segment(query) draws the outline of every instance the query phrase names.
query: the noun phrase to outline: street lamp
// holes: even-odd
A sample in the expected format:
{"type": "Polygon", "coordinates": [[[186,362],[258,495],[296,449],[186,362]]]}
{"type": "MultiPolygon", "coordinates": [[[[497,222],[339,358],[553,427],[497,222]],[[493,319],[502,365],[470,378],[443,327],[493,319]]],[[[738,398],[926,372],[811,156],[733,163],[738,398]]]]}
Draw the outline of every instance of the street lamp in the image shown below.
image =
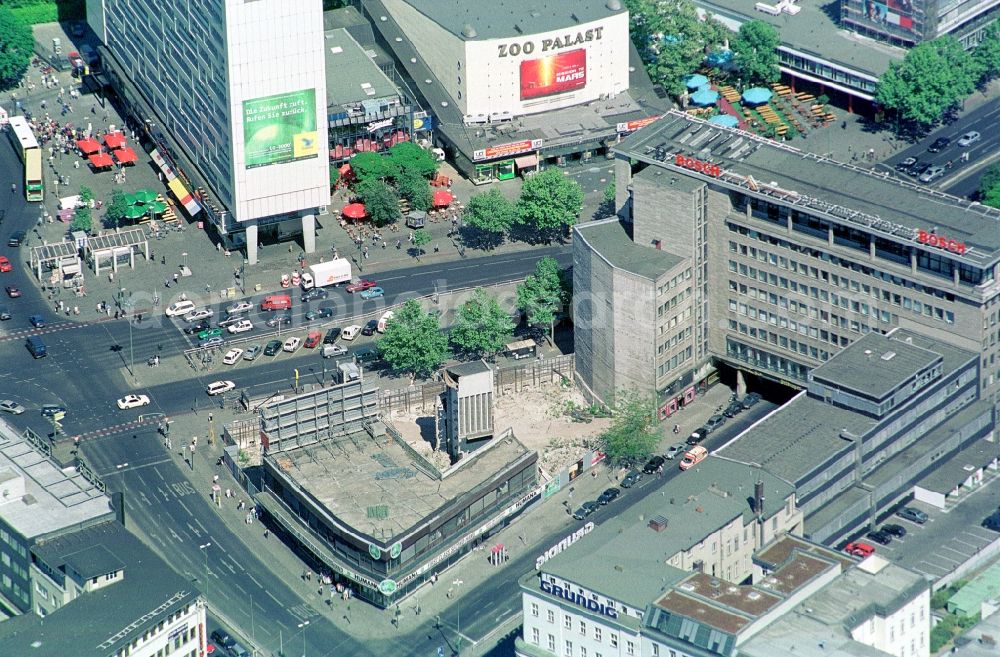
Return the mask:
{"type": "Polygon", "coordinates": [[[310,621],[306,620],[296,626],[302,630],[302,636],[303,646],[302,657],[305,657],[306,651],[305,632],[305,628],[309,625],[310,621]]]}
{"type": "MultiPolygon", "coordinates": [[[[456,653],[460,655],[461,649],[461,645],[462,639],[461,630],[460,601],[456,599],[457,624],[456,653]]],[[[457,589],[464,584],[464,581],[460,579],[455,579],[453,582],[453,586],[457,589]]],[[[458,597],[456,592],[456,598],[458,597]]]]}
{"type": "Polygon", "coordinates": [[[123,522],[124,520],[124,509],[127,497],[127,483],[124,475],[124,471],[128,468],[129,464],[128,461],[124,463],[118,464],[115,466],[117,471],[121,477],[123,492],[122,490],[123,496],[122,504],[123,512],[123,522]]]}
{"type": "Polygon", "coordinates": [[[202,549],[205,559],[205,591],[206,603],[207,605],[208,589],[208,553],[207,548],[211,547],[213,543],[209,542],[198,546],[201,551],[202,549]]]}
{"type": "Polygon", "coordinates": [[[129,372],[135,381],[134,360],[134,348],[132,326],[132,313],[131,315],[132,305],[126,298],[126,288],[121,288],[119,292],[119,306],[125,314],[129,329],[130,358],[129,365],[129,372]]]}

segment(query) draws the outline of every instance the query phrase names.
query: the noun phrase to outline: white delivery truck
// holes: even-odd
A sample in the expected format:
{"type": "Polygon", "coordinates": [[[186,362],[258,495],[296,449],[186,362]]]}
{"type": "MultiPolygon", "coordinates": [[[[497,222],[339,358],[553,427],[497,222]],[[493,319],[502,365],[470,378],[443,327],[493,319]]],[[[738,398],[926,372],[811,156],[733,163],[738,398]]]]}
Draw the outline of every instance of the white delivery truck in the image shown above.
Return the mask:
{"type": "Polygon", "coordinates": [[[377,326],[377,333],[384,333],[387,325],[394,315],[393,311],[389,310],[382,315],[378,321],[377,326]]]}
{"type": "Polygon", "coordinates": [[[351,263],[346,259],[340,257],[330,261],[310,265],[307,271],[302,273],[301,286],[303,290],[315,287],[322,287],[352,281],[351,263]]]}

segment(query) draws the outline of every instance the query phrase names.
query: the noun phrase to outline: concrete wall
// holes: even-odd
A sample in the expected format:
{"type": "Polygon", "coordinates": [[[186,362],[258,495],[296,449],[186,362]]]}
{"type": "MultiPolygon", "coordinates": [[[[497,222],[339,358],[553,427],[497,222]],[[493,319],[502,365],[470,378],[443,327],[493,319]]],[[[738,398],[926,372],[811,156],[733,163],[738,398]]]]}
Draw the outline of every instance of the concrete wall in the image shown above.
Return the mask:
{"type": "Polygon", "coordinates": [[[586,242],[578,236],[573,241],[573,282],[575,293],[573,299],[574,333],[577,373],[581,381],[594,395],[607,401],[613,400],[616,387],[615,339],[614,318],[615,312],[613,268],[608,263],[591,250],[586,242]],[[584,290],[589,291],[589,295],[578,294],[584,290]]]}

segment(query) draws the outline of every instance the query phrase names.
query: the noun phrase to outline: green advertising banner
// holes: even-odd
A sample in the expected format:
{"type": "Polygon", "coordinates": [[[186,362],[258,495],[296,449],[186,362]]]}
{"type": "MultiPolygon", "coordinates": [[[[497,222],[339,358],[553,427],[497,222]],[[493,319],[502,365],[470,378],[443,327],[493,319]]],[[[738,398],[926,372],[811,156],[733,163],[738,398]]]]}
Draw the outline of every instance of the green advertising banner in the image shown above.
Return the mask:
{"type": "Polygon", "coordinates": [[[315,88],[243,101],[245,165],[246,169],[318,157],[319,149],[316,117],[315,88]]]}

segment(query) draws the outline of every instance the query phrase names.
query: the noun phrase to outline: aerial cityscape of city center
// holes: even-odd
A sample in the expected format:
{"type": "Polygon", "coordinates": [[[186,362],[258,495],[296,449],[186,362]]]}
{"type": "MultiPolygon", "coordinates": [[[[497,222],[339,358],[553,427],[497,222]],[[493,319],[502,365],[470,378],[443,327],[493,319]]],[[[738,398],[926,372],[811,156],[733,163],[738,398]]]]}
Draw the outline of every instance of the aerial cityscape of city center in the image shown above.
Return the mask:
{"type": "Polygon", "coordinates": [[[493,0],[0,0],[0,640],[0,657],[933,657],[986,657],[1000,650],[1000,92],[1000,4],[990,0],[493,0]]]}

